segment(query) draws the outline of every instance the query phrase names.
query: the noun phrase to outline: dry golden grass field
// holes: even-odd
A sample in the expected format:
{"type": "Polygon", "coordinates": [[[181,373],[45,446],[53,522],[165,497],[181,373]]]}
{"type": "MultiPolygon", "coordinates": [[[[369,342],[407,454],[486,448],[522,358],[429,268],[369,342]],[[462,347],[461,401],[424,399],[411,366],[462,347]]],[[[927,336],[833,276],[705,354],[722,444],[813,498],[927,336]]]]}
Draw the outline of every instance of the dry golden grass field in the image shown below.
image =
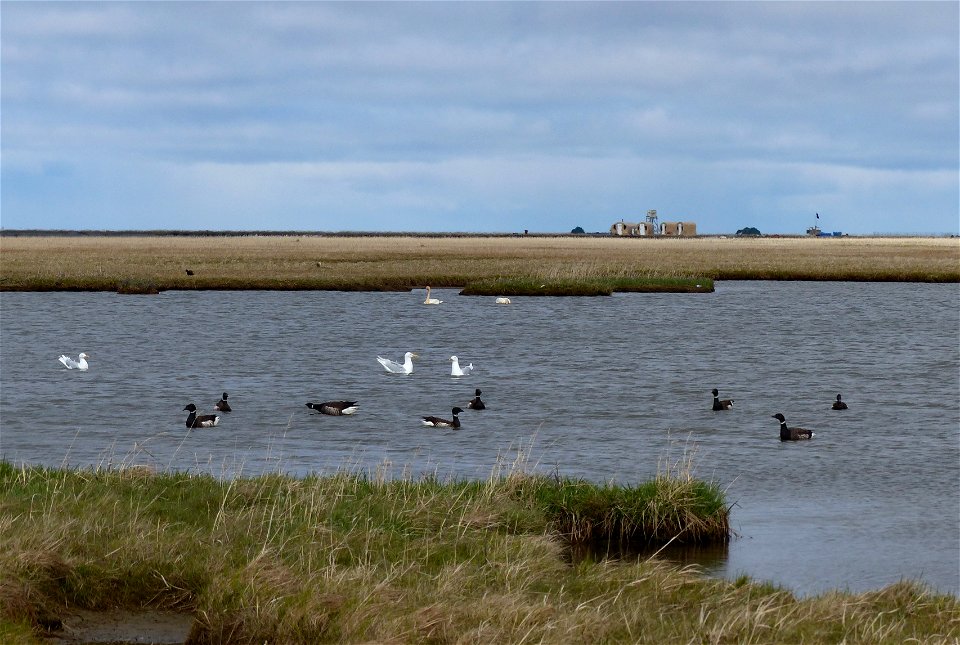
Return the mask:
{"type": "Polygon", "coordinates": [[[429,284],[438,287],[460,287],[480,280],[523,279],[544,281],[674,277],[701,277],[715,279],[768,279],[948,282],[960,282],[960,238],[722,238],[652,239],[595,237],[273,236],[124,236],[0,237],[0,290],[116,290],[120,285],[144,283],[163,289],[313,289],[402,290],[429,284]]]}

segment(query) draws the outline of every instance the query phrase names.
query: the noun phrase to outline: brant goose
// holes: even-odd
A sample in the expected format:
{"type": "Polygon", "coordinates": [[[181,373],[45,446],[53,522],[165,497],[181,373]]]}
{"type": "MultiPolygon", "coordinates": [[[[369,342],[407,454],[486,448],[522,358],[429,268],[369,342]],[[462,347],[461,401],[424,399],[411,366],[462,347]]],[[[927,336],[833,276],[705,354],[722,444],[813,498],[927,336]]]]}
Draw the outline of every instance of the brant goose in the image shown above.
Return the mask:
{"type": "Polygon", "coordinates": [[[377,360],[384,368],[387,372],[399,374],[411,374],[413,371],[413,365],[412,358],[418,357],[418,354],[411,352],[406,352],[404,355],[404,362],[401,364],[386,358],[377,355],[377,360]]]}
{"type": "Polygon", "coordinates": [[[86,360],[89,356],[85,353],[79,353],[79,361],[75,361],[71,358],[65,355],[61,355],[58,359],[67,369],[77,369],[81,371],[87,371],[89,366],[86,360]]]}
{"type": "Polygon", "coordinates": [[[426,286],[426,297],[423,304],[432,305],[437,305],[442,303],[442,300],[437,299],[430,296],[431,290],[431,286],[426,286]]]}
{"type": "Polygon", "coordinates": [[[223,392],[222,397],[215,405],[215,410],[223,412],[231,412],[232,408],[227,401],[228,396],[228,392],[223,392]]]}
{"type": "Polygon", "coordinates": [[[194,271],[190,269],[186,269],[186,275],[191,276],[195,275],[194,274],[194,271]]]}
{"type": "Polygon", "coordinates": [[[771,416],[780,421],[780,441],[791,441],[812,439],[815,435],[813,431],[797,427],[790,428],[786,424],[785,417],[780,413],[771,416]]]}
{"type": "Polygon", "coordinates": [[[716,411],[727,410],[733,407],[734,399],[726,399],[722,400],[718,398],[718,391],[715,387],[712,391],[713,397],[714,397],[713,402],[712,410],[716,411]]]}
{"type": "Polygon", "coordinates": [[[216,426],[221,418],[217,415],[197,415],[197,408],[193,403],[189,403],[183,410],[189,412],[186,422],[186,427],[190,429],[212,427],[216,426]]]}
{"type": "Polygon", "coordinates": [[[458,357],[454,355],[449,358],[452,363],[451,372],[451,376],[467,376],[473,371],[474,367],[472,363],[462,368],[459,363],[458,357]]]}
{"type": "Polygon", "coordinates": [[[507,297],[497,297],[495,302],[497,303],[495,304],[511,304],[511,300],[507,297]]]}
{"type": "Polygon", "coordinates": [[[485,405],[480,397],[481,391],[478,387],[475,391],[475,397],[467,403],[469,409],[477,410],[481,410],[485,409],[485,405]]]}
{"type": "Polygon", "coordinates": [[[847,404],[841,401],[841,394],[837,394],[836,399],[832,406],[832,410],[844,410],[848,409],[847,404]]]}
{"type": "Polygon", "coordinates": [[[322,414],[335,416],[346,415],[353,415],[357,410],[357,401],[329,401],[320,403],[306,403],[306,407],[313,409],[322,414]]]}
{"type": "Polygon", "coordinates": [[[459,428],[461,425],[458,414],[464,410],[458,407],[454,407],[452,410],[453,420],[448,420],[432,416],[428,416],[422,417],[422,421],[423,425],[433,427],[442,427],[459,428]]]}

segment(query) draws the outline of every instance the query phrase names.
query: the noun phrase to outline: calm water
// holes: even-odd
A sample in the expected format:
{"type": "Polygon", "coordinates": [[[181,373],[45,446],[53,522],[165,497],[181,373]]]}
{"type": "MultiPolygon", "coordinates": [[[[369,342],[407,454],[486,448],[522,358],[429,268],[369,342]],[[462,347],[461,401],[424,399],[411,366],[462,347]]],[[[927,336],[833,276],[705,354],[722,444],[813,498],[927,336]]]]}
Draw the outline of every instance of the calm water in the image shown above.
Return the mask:
{"type": "Polygon", "coordinates": [[[691,458],[697,475],[726,487],[737,537],[726,549],[700,554],[710,573],[731,578],[743,573],[807,594],[837,587],[860,592],[911,577],[952,594],[960,591],[960,285],[720,282],[714,295],[622,294],[607,298],[515,298],[511,306],[495,306],[492,298],[459,297],[454,289],[433,292],[446,302],[436,308],[420,305],[424,293],[267,292],[167,292],[155,297],[101,293],[0,294],[0,458],[33,464],[82,466],[137,463],[229,476],[277,470],[297,475],[349,468],[398,476],[428,472],[457,477],[486,477],[497,467],[509,468],[521,454],[526,466],[577,477],[631,483],[649,478],[666,464],[691,458]],[[208,413],[225,389],[235,410],[216,429],[187,432],[183,407],[191,401],[208,413]],[[421,427],[420,415],[449,415],[452,405],[464,405],[478,386],[489,409],[464,412],[459,432],[421,427]],[[352,417],[319,417],[303,403],[336,398],[359,399],[361,411],[352,417]],[[374,360],[377,353],[397,359],[408,349],[420,353],[413,376],[388,375],[374,360]],[[775,413],[819,433],[812,442],[780,443],[775,413]],[[91,355],[89,373],[66,371],[55,358],[84,351],[91,355]],[[734,410],[717,414],[710,410],[712,388],[737,401],[734,410]],[[473,375],[457,379],[449,377],[451,354],[477,367],[473,375]],[[851,406],[845,413],[829,410],[838,391],[851,406]]]}

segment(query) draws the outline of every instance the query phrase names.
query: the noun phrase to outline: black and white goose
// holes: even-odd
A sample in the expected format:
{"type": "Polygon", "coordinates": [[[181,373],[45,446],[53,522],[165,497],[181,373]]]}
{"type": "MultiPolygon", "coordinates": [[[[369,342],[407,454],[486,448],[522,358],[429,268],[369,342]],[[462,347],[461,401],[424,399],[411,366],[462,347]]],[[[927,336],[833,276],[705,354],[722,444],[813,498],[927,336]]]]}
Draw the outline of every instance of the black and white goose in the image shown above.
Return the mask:
{"type": "Polygon", "coordinates": [[[306,407],[313,409],[322,414],[337,416],[354,414],[358,410],[357,401],[330,401],[319,403],[314,403],[310,402],[306,403],[306,407]]]}
{"type": "Polygon", "coordinates": [[[833,410],[845,410],[849,408],[846,403],[842,402],[841,398],[841,394],[837,393],[836,400],[833,404],[832,407],[833,410]]]}
{"type": "Polygon", "coordinates": [[[469,409],[478,410],[485,410],[485,405],[480,397],[482,393],[478,387],[475,391],[475,397],[469,401],[467,405],[469,409]]]}
{"type": "Polygon", "coordinates": [[[191,402],[182,410],[190,412],[185,422],[188,429],[214,427],[219,423],[220,417],[214,414],[204,415],[198,415],[196,406],[191,402]]]}
{"type": "Polygon", "coordinates": [[[713,404],[712,409],[715,411],[727,410],[733,407],[734,399],[726,399],[720,400],[718,394],[718,389],[714,388],[712,391],[713,397],[713,404]]]}
{"type": "Polygon", "coordinates": [[[215,405],[215,410],[223,412],[231,412],[232,408],[227,401],[228,396],[228,392],[223,392],[222,397],[215,405]]]}
{"type": "Polygon", "coordinates": [[[457,406],[452,409],[452,420],[449,420],[433,416],[426,416],[422,417],[422,421],[423,425],[431,427],[440,427],[459,428],[461,424],[458,416],[463,410],[457,406]]]}
{"type": "Polygon", "coordinates": [[[815,435],[813,431],[797,427],[788,427],[786,423],[785,418],[780,412],[771,416],[780,421],[780,441],[791,441],[812,439],[815,435]]]}

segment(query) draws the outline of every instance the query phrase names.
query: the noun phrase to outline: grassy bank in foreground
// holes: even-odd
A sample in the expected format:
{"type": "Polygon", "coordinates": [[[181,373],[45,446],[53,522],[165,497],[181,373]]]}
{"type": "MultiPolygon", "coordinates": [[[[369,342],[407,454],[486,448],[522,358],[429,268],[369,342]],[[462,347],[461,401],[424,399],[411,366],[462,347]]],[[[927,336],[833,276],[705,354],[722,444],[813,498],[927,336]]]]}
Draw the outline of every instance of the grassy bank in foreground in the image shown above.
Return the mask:
{"type": "Polygon", "coordinates": [[[706,287],[710,280],[743,279],[851,280],[942,282],[960,282],[960,238],[892,238],[630,239],[607,237],[533,237],[499,238],[274,236],[268,237],[0,237],[0,290],[95,290],[139,292],[173,289],[259,289],[406,290],[427,285],[460,288],[475,284],[596,285],[615,290],[644,283],[656,286],[658,280],[684,278],[706,287]]]}
{"type": "Polygon", "coordinates": [[[855,643],[950,642],[960,636],[958,600],[907,582],[859,595],[831,593],[804,601],[766,584],[712,580],[657,562],[569,562],[560,531],[584,539],[600,530],[619,536],[627,526],[668,535],[680,530],[706,531],[718,517],[726,533],[726,512],[720,491],[675,471],[637,488],[601,486],[523,475],[493,477],[487,482],[381,481],[351,474],[301,479],[273,476],[223,481],[204,476],[153,474],[136,469],[106,472],[26,469],[0,463],[0,634],[7,642],[32,640],[30,624],[52,623],[65,608],[149,607],[181,610],[195,616],[190,643],[279,643],[358,642],[434,643],[643,642],[840,642],[855,643]]]}

